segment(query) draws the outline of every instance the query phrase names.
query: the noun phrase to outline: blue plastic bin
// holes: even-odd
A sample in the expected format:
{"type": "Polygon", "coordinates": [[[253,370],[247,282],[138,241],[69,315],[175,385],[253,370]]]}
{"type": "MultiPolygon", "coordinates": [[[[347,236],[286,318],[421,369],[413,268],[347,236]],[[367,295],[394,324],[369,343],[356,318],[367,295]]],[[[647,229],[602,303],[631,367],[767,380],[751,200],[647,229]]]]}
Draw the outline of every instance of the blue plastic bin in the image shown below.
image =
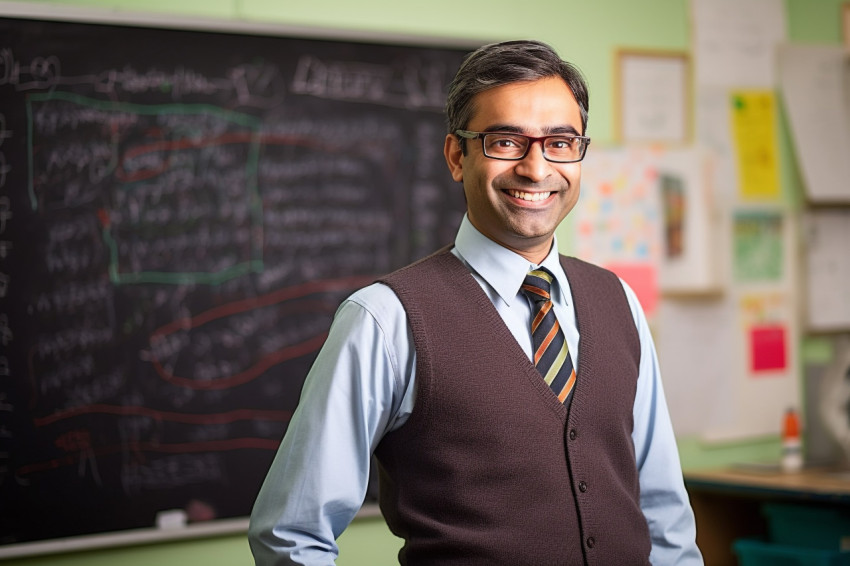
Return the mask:
{"type": "Polygon", "coordinates": [[[837,552],[812,548],[798,547],[747,539],[738,539],[733,544],[733,549],[739,561],[739,566],[850,566],[850,552],[837,552]]]}
{"type": "Polygon", "coordinates": [[[762,510],[768,521],[768,530],[771,541],[779,544],[835,551],[850,551],[850,510],[845,509],[794,504],[777,504],[769,503],[763,505],[762,510]]]}

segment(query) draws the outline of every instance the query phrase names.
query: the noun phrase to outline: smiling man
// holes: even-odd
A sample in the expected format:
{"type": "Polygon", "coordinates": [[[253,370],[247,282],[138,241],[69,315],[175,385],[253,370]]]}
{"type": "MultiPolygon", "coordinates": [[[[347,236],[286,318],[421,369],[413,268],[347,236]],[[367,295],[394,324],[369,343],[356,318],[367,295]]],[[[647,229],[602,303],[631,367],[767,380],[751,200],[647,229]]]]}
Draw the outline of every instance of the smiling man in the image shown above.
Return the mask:
{"type": "Polygon", "coordinates": [[[476,111],[464,130],[459,129],[447,136],[444,151],[453,178],[463,184],[468,206],[467,218],[481,234],[536,264],[541,262],[551,250],[555,229],[575,205],[579,197],[580,163],[589,142],[588,138],[579,136],[583,129],[579,103],[566,83],[559,76],[492,87],[476,95],[474,101],[476,111]],[[467,139],[481,139],[480,149],[466,151],[467,139]],[[532,141],[528,136],[553,136],[532,141]]]}
{"type": "Polygon", "coordinates": [[[484,46],[467,57],[450,87],[444,153],[452,177],[463,185],[468,210],[452,245],[353,294],[340,306],[328,339],[307,378],[300,403],[254,507],[249,537],[257,565],[332,565],[337,555],[335,540],[353,518],[365,496],[371,454],[379,460],[381,509],[391,530],[405,541],[398,558],[403,565],[587,565],[702,564],[648,324],[632,290],[612,273],[558,253],[554,231],[579,200],[581,162],[587,150],[587,87],[578,71],[541,42],[517,41],[484,46]]]}

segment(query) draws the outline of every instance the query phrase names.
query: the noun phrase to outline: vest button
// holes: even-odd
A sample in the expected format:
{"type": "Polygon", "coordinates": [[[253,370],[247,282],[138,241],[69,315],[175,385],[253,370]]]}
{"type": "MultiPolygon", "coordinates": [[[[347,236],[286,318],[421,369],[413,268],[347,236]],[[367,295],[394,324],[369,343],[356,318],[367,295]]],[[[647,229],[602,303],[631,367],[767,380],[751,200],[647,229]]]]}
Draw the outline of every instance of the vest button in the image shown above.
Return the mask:
{"type": "Polygon", "coordinates": [[[579,483],[579,490],[583,493],[587,491],[588,487],[586,483],[587,482],[581,481],[579,483]]]}
{"type": "Polygon", "coordinates": [[[595,539],[592,537],[588,537],[586,541],[587,547],[589,548],[593,548],[595,545],[595,539]]]}
{"type": "Polygon", "coordinates": [[[577,432],[575,429],[571,429],[569,432],[569,436],[570,440],[575,440],[577,436],[577,432]]]}

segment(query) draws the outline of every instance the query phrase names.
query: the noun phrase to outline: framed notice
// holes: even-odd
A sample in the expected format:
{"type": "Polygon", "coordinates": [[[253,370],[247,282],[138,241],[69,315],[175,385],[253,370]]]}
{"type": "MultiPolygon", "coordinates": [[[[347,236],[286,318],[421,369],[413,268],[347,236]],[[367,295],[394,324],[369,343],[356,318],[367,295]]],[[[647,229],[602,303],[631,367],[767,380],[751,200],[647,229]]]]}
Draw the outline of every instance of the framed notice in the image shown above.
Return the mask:
{"type": "Polygon", "coordinates": [[[617,92],[616,108],[618,136],[622,142],[685,144],[690,136],[689,102],[690,80],[690,61],[687,53],[675,51],[620,50],[617,55],[617,68],[616,72],[617,92]]]}

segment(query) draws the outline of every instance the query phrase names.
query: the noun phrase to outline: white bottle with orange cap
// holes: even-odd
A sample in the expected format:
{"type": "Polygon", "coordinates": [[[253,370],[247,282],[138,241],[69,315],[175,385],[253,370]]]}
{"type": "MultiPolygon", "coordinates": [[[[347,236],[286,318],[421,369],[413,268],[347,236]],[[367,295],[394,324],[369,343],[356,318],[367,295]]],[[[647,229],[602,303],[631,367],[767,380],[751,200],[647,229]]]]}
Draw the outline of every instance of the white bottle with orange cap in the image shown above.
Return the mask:
{"type": "Polygon", "coordinates": [[[786,410],[783,421],[782,436],[782,450],[781,467],[784,472],[793,473],[802,471],[803,465],[803,461],[800,428],[800,422],[798,414],[792,407],[786,410]]]}

